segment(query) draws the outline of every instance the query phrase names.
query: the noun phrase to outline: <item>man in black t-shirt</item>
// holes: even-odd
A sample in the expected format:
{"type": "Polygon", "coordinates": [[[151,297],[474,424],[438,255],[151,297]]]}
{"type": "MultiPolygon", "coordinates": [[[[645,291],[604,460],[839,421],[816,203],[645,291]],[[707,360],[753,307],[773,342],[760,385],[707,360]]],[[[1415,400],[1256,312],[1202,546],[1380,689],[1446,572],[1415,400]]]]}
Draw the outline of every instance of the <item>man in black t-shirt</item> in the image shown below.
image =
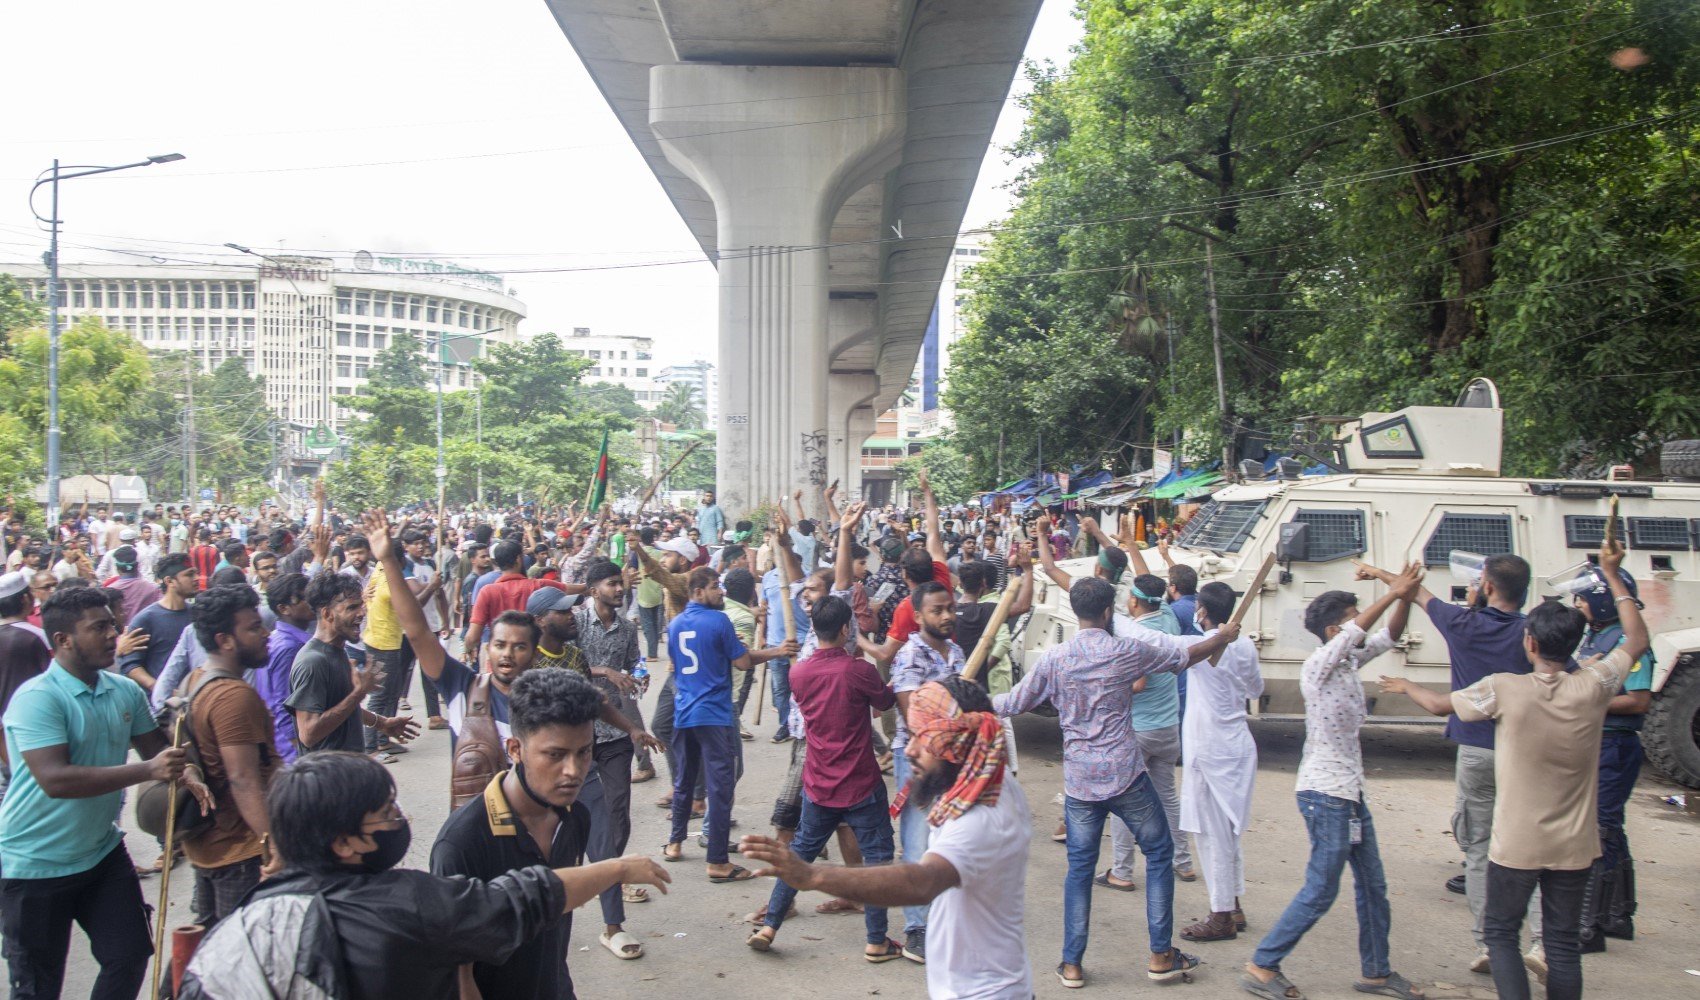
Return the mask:
{"type": "MultiPolygon", "coordinates": [[[[523,673],[514,682],[509,695],[511,734],[504,743],[514,766],[491,780],[482,797],[453,812],[440,830],[431,852],[432,874],[488,880],[539,864],[556,869],[581,867],[591,828],[590,810],[576,800],[594,768],[594,722],[602,710],[602,697],[593,685],[579,674],[560,668],[538,668],[523,673]]],[[[571,912],[496,965],[480,963],[462,969],[462,983],[470,976],[482,996],[571,1000],[575,996],[568,966],[571,912]]],[[[597,871],[600,890],[624,882],[642,881],[658,885],[665,879],[652,860],[638,856],[600,862],[582,869],[586,877],[597,871]]]]}
{"type": "Polygon", "coordinates": [[[313,578],[306,589],[306,599],[319,620],[313,637],[298,652],[291,671],[290,692],[284,704],[295,716],[298,740],[303,751],[330,750],[364,751],[364,726],[372,726],[394,741],[406,742],[419,733],[418,724],[408,717],[380,717],[360,707],[363,699],[383,681],[383,668],[374,662],[365,671],[350,665],[345,643],[357,640],[365,615],[362,584],[351,575],[322,573],[313,578]]]}

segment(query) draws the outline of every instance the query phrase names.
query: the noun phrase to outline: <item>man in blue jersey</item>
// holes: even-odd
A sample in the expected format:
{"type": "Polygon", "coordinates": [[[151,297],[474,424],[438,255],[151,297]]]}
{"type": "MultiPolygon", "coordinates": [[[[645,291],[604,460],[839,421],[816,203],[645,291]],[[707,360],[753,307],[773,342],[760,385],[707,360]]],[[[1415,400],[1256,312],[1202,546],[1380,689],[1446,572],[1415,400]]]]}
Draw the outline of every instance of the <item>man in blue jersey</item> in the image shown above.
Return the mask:
{"type": "Polygon", "coordinates": [[[710,881],[717,884],[748,880],[753,873],[728,861],[729,824],[737,760],[742,748],[733,705],[732,669],[749,670],[757,663],[794,655],[799,647],[794,640],[753,653],[744,645],[723,608],[725,598],[717,571],[701,566],[690,573],[686,581],[689,604],[668,626],[667,648],[674,671],[674,728],[672,749],[679,766],[675,773],[671,814],[672,830],[663,858],[668,861],[681,861],[691,811],[692,793],[699,772],[704,774],[707,798],[705,832],[707,839],[707,873],[710,881]]]}

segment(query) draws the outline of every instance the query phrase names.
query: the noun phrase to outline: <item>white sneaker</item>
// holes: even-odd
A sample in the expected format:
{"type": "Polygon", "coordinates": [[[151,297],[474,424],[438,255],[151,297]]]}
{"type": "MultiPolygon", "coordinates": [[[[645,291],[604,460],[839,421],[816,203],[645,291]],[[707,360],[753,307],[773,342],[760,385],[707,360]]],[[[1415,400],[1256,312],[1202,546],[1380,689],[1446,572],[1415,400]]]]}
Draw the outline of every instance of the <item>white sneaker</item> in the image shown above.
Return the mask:
{"type": "Polygon", "coordinates": [[[1489,954],[1485,951],[1481,951],[1472,961],[1469,967],[1471,972],[1481,974],[1491,974],[1489,954]]]}
{"type": "Polygon", "coordinates": [[[1545,987],[1548,976],[1548,967],[1544,951],[1544,945],[1537,940],[1523,958],[1524,964],[1528,971],[1545,987]]]}

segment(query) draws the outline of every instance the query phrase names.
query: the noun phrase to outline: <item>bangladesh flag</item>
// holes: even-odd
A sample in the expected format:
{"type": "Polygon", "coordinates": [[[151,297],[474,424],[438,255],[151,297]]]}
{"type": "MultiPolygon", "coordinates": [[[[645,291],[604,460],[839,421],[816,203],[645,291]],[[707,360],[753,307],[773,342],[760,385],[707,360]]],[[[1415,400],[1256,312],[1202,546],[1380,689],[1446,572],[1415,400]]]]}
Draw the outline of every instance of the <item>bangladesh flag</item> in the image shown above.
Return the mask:
{"type": "Polygon", "coordinates": [[[607,490],[609,469],[608,464],[608,447],[609,437],[607,429],[605,429],[591,486],[589,502],[587,512],[593,512],[599,509],[605,501],[607,490]]]}

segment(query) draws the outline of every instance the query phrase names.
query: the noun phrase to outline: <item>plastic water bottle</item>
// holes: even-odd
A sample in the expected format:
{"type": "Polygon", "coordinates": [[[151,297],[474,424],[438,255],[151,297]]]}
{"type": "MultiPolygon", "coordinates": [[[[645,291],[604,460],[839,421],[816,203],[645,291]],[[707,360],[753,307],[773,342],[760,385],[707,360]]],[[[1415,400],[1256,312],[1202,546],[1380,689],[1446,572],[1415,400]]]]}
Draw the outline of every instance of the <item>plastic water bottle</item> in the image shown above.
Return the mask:
{"type": "Polygon", "coordinates": [[[649,672],[647,668],[647,658],[641,653],[637,666],[632,670],[632,677],[638,684],[639,693],[646,693],[649,683],[649,672]]]}

